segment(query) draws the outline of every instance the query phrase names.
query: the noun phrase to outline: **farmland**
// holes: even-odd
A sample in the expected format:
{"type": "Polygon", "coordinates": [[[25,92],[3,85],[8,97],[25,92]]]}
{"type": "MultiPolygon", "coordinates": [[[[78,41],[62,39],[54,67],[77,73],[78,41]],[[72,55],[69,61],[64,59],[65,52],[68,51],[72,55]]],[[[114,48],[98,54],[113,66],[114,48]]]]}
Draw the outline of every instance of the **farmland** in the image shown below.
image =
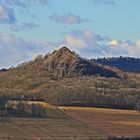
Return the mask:
{"type": "Polygon", "coordinates": [[[133,137],[140,136],[140,115],[138,112],[131,110],[125,110],[105,109],[101,108],[83,107],[55,107],[43,102],[39,102],[39,104],[45,105],[48,111],[47,113],[47,117],[43,118],[23,117],[9,117],[1,118],[0,121],[0,140],[56,140],[106,140],[108,136],[122,136],[127,137],[125,136],[133,137]]]}
{"type": "Polygon", "coordinates": [[[107,109],[103,108],[77,107],[61,107],[59,108],[66,111],[64,112],[73,118],[87,125],[93,129],[95,129],[107,136],[122,136],[127,137],[127,136],[131,137],[140,136],[140,113],[136,111],[132,110],[123,110],[107,109]]]}
{"type": "Polygon", "coordinates": [[[13,118],[9,120],[2,123],[0,123],[0,139],[2,139],[21,140],[64,140],[62,139],[69,140],[75,139],[77,138],[79,140],[87,140],[93,137],[96,139],[100,138],[100,136],[86,127],[86,126],[80,123],[70,119],[41,119],[17,118],[13,118]]]}
{"type": "MultiPolygon", "coordinates": [[[[46,106],[47,110],[47,117],[40,118],[26,117],[13,117],[1,118],[0,121],[0,140],[47,140],[76,140],[74,139],[83,140],[95,139],[99,139],[106,138],[101,134],[99,134],[94,128],[94,130],[89,127],[83,123],[72,118],[67,115],[60,110],[55,107],[48,104],[39,102],[39,104],[46,106]]],[[[36,102],[32,102],[30,103],[34,103],[36,102]]]]}

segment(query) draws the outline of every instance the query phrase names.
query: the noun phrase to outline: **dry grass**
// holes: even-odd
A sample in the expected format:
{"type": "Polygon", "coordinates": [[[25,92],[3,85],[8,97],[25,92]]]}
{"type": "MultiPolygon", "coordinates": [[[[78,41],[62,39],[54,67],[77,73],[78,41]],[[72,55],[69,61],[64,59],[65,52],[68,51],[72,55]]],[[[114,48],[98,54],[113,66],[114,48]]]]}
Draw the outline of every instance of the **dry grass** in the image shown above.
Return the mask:
{"type": "Polygon", "coordinates": [[[130,110],[118,110],[101,108],[83,107],[54,107],[47,103],[37,102],[32,102],[32,101],[28,103],[34,103],[38,104],[39,103],[48,108],[48,118],[8,118],[0,119],[0,140],[56,140],[100,140],[104,140],[109,136],[127,136],[131,137],[140,136],[140,115],[138,112],[130,110]]]}
{"type": "Polygon", "coordinates": [[[0,122],[0,140],[4,139],[5,140],[9,140],[7,139],[14,140],[90,140],[90,138],[95,138],[95,140],[97,140],[101,138],[101,136],[97,133],[89,128],[85,125],[79,122],[69,118],[70,119],[42,119],[16,118],[11,118],[9,124],[3,124],[3,126],[0,122]]]}
{"type": "Polygon", "coordinates": [[[64,111],[65,109],[65,113],[72,117],[73,118],[78,120],[93,128],[94,130],[95,128],[100,132],[102,132],[102,134],[114,136],[128,136],[132,137],[136,136],[140,136],[140,113],[137,112],[132,110],[118,110],[112,109],[96,108],[78,107],[59,107],[60,109],[64,111]]]}
{"type": "Polygon", "coordinates": [[[91,138],[95,138],[93,139],[98,140],[105,137],[105,136],[97,132],[96,129],[92,129],[83,123],[80,122],[70,117],[64,113],[56,107],[49,105],[51,104],[41,102],[37,102],[32,101],[26,103],[33,104],[31,103],[41,104],[47,108],[49,110],[47,111],[48,117],[46,118],[18,118],[12,117],[14,118],[8,118],[0,119],[0,140],[47,140],[90,140],[91,138]]]}
{"type": "Polygon", "coordinates": [[[39,104],[37,105],[42,105],[42,106],[47,108],[48,109],[56,109],[56,107],[51,105],[52,104],[46,103],[48,102],[35,101],[23,101],[23,103],[28,104],[37,104],[35,105],[39,104]]]}

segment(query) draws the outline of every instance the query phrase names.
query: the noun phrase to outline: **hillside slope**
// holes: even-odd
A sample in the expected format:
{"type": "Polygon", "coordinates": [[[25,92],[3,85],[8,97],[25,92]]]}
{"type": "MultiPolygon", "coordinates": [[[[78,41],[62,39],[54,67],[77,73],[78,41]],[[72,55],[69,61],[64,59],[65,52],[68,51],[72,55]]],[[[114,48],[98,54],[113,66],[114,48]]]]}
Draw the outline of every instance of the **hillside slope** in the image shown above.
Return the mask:
{"type": "Polygon", "coordinates": [[[14,98],[19,99],[21,95],[25,95],[25,99],[30,100],[44,100],[50,103],[58,105],[75,105],[111,107],[118,108],[133,108],[140,97],[140,77],[136,75],[131,75],[127,74],[127,79],[125,73],[115,68],[107,66],[103,66],[97,63],[94,63],[89,60],[84,59],[80,57],[76,54],[65,47],[64,47],[49,54],[44,57],[40,56],[36,57],[36,59],[27,63],[22,64],[14,68],[12,68],[4,72],[0,72],[0,95],[10,96],[8,98],[14,98]]]}

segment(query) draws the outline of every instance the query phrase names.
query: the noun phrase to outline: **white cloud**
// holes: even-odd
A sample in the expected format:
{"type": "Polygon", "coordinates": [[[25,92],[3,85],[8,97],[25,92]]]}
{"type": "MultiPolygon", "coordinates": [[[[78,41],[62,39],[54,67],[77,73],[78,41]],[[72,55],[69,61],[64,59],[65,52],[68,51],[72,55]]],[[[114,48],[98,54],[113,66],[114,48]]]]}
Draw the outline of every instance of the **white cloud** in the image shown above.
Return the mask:
{"type": "Polygon", "coordinates": [[[90,30],[78,30],[80,31],[75,31],[66,33],[64,37],[62,44],[64,44],[68,46],[79,53],[84,57],[92,58],[97,57],[104,57],[121,56],[128,56],[139,57],[140,55],[140,41],[139,39],[136,43],[136,45],[130,41],[126,40],[119,40],[113,39],[111,40],[110,38],[97,34],[96,34],[90,30]]]}
{"type": "Polygon", "coordinates": [[[136,47],[140,49],[140,40],[139,38],[136,42],[136,47]]]}
{"type": "Polygon", "coordinates": [[[40,54],[44,54],[53,49],[54,49],[54,44],[50,43],[52,42],[47,42],[27,41],[19,37],[14,36],[7,33],[0,33],[0,64],[0,68],[12,66],[12,65],[16,65],[21,63],[25,61],[32,60],[36,55],[40,54]]]}
{"type": "Polygon", "coordinates": [[[84,48],[88,46],[88,44],[81,38],[77,38],[79,37],[75,38],[75,37],[71,35],[67,35],[65,38],[65,41],[68,46],[76,47],[80,48],[84,48]]]}
{"type": "Polygon", "coordinates": [[[46,41],[29,41],[22,39],[24,38],[14,36],[7,33],[0,33],[0,68],[6,67],[19,64],[26,61],[31,60],[35,57],[40,54],[45,54],[50,51],[60,46],[65,45],[71,49],[71,50],[75,51],[83,57],[90,58],[104,57],[119,56],[130,56],[139,57],[140,55],[140,40],[137,40],[135,44],[129,41],[125,40],[107,39],[109,38],[98,34],[96,34],[90,30],[77,30],[79,31],[74,31],[65,33],[62,41],[55,43],[50,42],[46,41]]]}
{"type": "Polygon", "coordinates": [[[117,40],[112,40],[112,41],[108,43],[108,45],[115,46],[119,44],[119,41],[117,40]]]}
{"type": "Polygon", "coordinates": [[[81,56],[86,57],[94,57],[103,56],[104,54],[103,50],[102,52],[103,46],[100,45],[100,41],[101,42],[107,39],[107,38],[98,34],[93,33],[91,30],[87,29],[85,30],[78,30],[66,33],[65,33],[63,42],[61,43],[64,44],[73,50],[77,51],[81,56]]]}

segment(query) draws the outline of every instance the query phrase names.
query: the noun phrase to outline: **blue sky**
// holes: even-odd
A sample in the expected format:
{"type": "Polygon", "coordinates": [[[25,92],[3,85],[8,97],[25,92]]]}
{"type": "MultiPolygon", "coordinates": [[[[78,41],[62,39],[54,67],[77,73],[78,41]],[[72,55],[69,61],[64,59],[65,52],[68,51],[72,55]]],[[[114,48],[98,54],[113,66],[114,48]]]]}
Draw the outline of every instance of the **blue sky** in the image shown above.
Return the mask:
{"type": "Polygon", "coordinates": [[[139,6],[140,4],[140,0],[29,0],[0,0],[0,68],[14,66],[18,64],[32,59],[39,54],[45,54],[64,45],[77,52],[83,57],[92,58],[103,57],[120,56],[128,56],[139,57],[140,53],[140,10],[139,6]]]}

